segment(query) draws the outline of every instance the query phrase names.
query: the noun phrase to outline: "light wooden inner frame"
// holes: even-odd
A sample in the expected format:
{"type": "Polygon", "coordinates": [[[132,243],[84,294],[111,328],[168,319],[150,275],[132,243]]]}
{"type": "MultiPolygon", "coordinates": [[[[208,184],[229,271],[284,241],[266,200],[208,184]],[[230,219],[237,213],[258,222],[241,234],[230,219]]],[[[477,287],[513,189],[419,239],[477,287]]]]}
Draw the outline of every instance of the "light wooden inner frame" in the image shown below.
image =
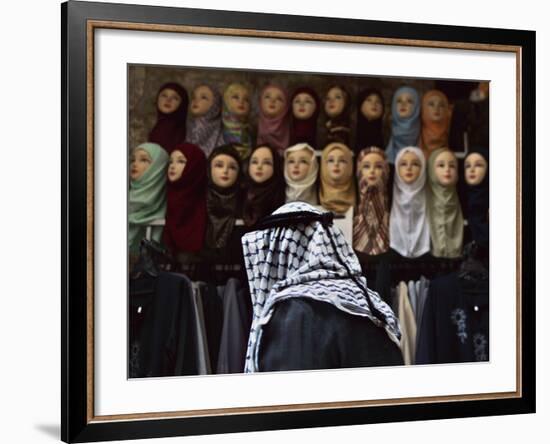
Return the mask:
{"type": "Polygon", "coordinates": [[[521,154],[522,138],[522,103],[521,99],[522,83],[522,46],[456,42],[323,34],[242,29],[136,23],[111,21],[87,20],[87,295],[87,423],[96,422],[213,416],[328,409],[415,404],[520,398],[522,394],[522,331],[521,327],[522,313],[522,243],[521,239],[522,227],[522,158],[521,154]],[[516,259],[516,391],[484,394],[469,394],[445,396],[416,397],[374,400],[297,404],[176,411],[94,416],[94,136],[94,31],[101,28],[111,29],[183,33],[212,35],[321,41],[452,49],[515,53],[516,57],[516,244],[517,248],[516,259]]]}

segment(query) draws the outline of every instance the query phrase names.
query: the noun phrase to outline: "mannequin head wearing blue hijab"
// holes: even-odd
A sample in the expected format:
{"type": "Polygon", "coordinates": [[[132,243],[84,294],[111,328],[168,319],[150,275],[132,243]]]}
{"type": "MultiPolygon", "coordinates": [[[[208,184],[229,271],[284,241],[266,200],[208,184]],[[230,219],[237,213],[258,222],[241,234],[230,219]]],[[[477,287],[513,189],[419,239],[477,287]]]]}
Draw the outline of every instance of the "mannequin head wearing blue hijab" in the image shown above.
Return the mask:
{"type": "Polygon", "coordinates": [[[392,126],[391,137],[386,149],[386,154],[389,162],[394,163],[396,156],[400,149],[409,146],[416,146],[419,137],[421,125],[420,118],[420,103],[418,91],[411,87],[405,86],[397,89],[393,96],[392,103],[392,126]]]}

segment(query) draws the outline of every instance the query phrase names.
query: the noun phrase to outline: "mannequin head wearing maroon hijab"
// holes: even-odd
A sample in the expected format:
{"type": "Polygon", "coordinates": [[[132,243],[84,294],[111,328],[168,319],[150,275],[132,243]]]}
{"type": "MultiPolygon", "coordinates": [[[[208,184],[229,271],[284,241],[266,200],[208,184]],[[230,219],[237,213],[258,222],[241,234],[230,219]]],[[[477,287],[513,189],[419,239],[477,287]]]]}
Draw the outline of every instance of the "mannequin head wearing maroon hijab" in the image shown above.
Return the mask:
{"type": "Polygon", "coordinates": [[[293,94],[291,100],[292,115],[291,122],[290,145],[294,145],[298,143],[306,143],[315,148],[317,147],[316,141],[317,125],[317,121],[320,110],[320,102],[317,93],[310,87],[305,86],[296,89],[293,94]]]}
{"type": "Polygon", "coordinates": [[[177,144],[170,154],[170,161],[168,173],[166,219],[164,233],[164,243],[173,253],[185,251],[192,252],[199,251],[203,246],[205,234],[207,216],[206,211],[206,193],[207,177],[206,158],[203,152],[198,146],[187,143],[177,144]],[[185,165],[180,177],[170,177],[170,166],[175,159],[180,158],[182,153],[185,159],[185,165]]]}
{"type": "Polygon", "coordinates": [[[160,88],[156,97],[157,121],[149,135],[149,141],[161,145],[166,151],[170,152],[177,144],[181,143],[185,140],[186,132],[186,121],[188,106],[188,95],[185,89],[177,83],[171,82],[165,84],[160,88]]]}

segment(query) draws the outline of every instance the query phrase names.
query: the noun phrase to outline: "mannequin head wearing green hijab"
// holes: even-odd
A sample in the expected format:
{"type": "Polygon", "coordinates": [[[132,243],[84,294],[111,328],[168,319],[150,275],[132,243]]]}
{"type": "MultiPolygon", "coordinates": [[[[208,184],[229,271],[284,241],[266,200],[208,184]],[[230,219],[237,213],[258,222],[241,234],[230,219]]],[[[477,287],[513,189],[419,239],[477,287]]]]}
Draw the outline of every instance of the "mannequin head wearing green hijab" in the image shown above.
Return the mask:
{"type": "Polygon", "coordinates": [[[428,191],[427,195],[428,213],[430,226],[431,250],[433,256],[450,258],[459,257],[462,253],[462,248],[464,225],[464,221],[456,187],[458,176],[458,164],[454,153],[447,148],[440,148],[431,153],[428,163],[428,191]]]}
{"type": "MultiPolygon", "coordinates": [[[[135,148],[130,155],[130,185],[128,206],[129,240],[130,253],[138,252],[140,242],[145,233],[146,226],[155,220],[164,218],[166,205],[165,191],[166,181],[166,170],[168,162],[168,154],[160,145],[153,143],[144,143],[135,148]]],[[[152,227],[152,239],[159,241],[162,233],[162,227],[152,227]]]]}

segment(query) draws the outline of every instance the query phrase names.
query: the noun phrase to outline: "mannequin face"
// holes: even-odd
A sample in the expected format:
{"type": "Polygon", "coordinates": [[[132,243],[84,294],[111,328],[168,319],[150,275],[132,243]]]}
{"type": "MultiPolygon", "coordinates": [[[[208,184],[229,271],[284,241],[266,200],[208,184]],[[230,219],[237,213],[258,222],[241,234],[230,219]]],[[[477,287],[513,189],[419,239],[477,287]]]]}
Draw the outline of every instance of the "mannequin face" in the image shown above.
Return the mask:
{"type": "Polygon", "coordinates": [[[326,114],[330,117],[335,117],[341,114],[345,106],[346,100],[346,94],[342,89],[337,87],[332,87],[327,93],[325,100],[325,110],[326,114]]]}
{"type": "Polygon", "coordinates": [[[396,100],[396,110],[399,117],[404,118],[410,117],[412,114],[414,109],[415,101],[411,93],[406,92],[399,95],[396,100]]]}
{"type": "Polygon", "coordinates": [[[230,94],[226,98],[226,104],[230,112],[235,115],[241,117],[247,116],[250,110],[249,94],[247,90],[243,86],[239,85],[231,88],[230,94]]]}
{"type": "Polygon", "coordinates": [[[361,105],[361,113],[369,120],[376,120],[382,116],[383,109],[382,102],[380,98],[377,94],[371,94],[367,96],[361,105]]]}
{"type": "Polygon", "coordinates": [[[190,111],[193,116],[197,117],[205,115],[208,111],[213,105],[214,101],[214,95],[211,89],[207,86],[203,85],[196,88],[193,92],[191,103],[191,107],[190,111]]]}
{"type": "Polygon", "coordinates": [[[442,186],[447,187],[456,184],[458,178],[457,171],[457,161],[454,155],[449,151],[444,151],[436,157],[434,164],[436,179],[442,186]]]}
{"type": "Polygon", "coordinates": [[[468,185],[479,185],[483,180],[486,174],[487,170],[487,163],[485,159],[481,154],[477,153],[472,153],[467,156],[465,160],[465,179],[468,185]]]}
{"type": "Polygon", "coordinates": [[[222,188],[228,188],[235,184],[238,176],[239,168],[238,162],[231,156],[224,154],[220,154],[212,159],[211,166],[211,176],[214,184],[222,188]]]}
{"type": "Polygon", "coordinates": [[[361,179],[366,181],[369,186],[376,185],[380,183],[383,175],[384,169],[384,158],[378,153],[370,153],[365,156],[361,161],[360,166],[361,175],[361,179]]]}
{"type": "Polygon", "coordinates": [[[268,180],[273,176],[274,168],[274,162],[271,151],[265,147],[260,148],[256,149],[250,159],[249,166],[249,174],[252,179],[257,183],[262,183],[268,180]]]}
{"type": "Polygon", "coordinates": [[[169,114],[172,113],[178,109],[180,105],[182,100],[180,95],[174,90],[170,88],[164,88],[159,94],[157,100],[157,106],[158,110],[165,114],[169,114]]]}
{"type": "Polygon", "coordinates": [[[310,169],[312,161],[312,152],[305,148],[300,150],[291,152],[289,153],[287,158],[286,165],[287,173],[290,178],[295,181],[300,181],[305,179],[310,169]]]}
{"type": "Polygon", "coordinates": [[[332,180],[337,181],[341,180],[344,176],[348,167],[348,161],[345,156],[345,153],[341,149],[337,148],[331,151],[326,160],[326,164],[328,175],[332,180]]]}
{"type": "Polygon", "coordinates": [[[169,163],[167,175],[170,182],[174,182],[181,178],[187,162],[186,156],[179,150],[176,150],[171,153],[169,163]]]}
{"type": "Polygon", "coordinates": [[[283,113],[286,105],[286,101],[285,97],[283,93],[279,88],[271,86],[265,89],[260,99],[260,106],[263,112],[266,116],[271,118],[279,116],[283,113]]]}
{"type": "Polygon", "coordinates": [[[299,93],[293,100],[292,104],[293,110],[293,114],[297,119],[304,120],[310,118],[316,110],[316,103],[314,99],[310,94],[304,93],[299,93]]]}
{"type": "Polygon", "coordinates": [[[407,184],[412,184],[417,180],[421,173],[422,164],[419,158],[415,153],[408,151],[402,155],[397,166],[398,173],[401,179],[407,184]]]}
{"type": "Polygon", "coordinates": [[[442,121],[446,117],[448,110],[448,105],[446,101],[440,96],[434,95],[429,98],[425,104],[425,115],[429,121],[438,122],[442,121]]]}
{"type": "Polygon", "coordinates": [[[149,154],[145,150],[141,149],[137,149],[131,154],[130,161],[130,178],[133,180],[137,180],[141,178],[145,172],[152,164],[152,159],[149,154]]]}

